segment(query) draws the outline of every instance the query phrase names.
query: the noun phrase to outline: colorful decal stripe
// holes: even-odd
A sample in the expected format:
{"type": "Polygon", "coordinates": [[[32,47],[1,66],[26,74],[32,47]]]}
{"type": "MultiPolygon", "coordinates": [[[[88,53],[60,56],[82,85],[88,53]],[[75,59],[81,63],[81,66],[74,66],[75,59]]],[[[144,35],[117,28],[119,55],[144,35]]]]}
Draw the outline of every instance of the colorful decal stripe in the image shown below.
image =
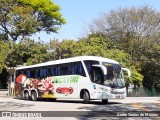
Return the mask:
{"type": "Polygon", "coordinates": [[[79,78],[79,76],[64,76],[66,77],[62,76],[56,76],[58,77],[53,77],[52,79],[52,83],[77,83],[79,78]]]}

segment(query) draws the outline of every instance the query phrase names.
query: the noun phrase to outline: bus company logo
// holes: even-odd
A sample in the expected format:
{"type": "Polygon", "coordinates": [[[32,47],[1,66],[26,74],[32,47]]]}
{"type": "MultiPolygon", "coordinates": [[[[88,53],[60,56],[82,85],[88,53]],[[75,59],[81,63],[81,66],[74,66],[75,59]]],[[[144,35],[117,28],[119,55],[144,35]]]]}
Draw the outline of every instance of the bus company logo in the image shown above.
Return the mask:
{"type": "Polygon", "coordinates": [[[2,117],[12,117],[11,114],[11,112],[2,112],[2,117]]]}

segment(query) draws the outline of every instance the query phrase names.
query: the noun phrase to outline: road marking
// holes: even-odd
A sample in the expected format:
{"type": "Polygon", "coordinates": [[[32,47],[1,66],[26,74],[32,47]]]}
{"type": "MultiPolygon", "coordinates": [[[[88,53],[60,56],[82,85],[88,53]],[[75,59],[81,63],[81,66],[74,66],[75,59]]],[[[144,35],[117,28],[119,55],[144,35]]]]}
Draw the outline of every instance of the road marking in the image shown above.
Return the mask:
{"type": "Polygon", "coordinates": [[[142,110],[146,112],[152,111],[143,107],[139,104],[135,103],[131,103],[133,107],[134,105],[134,107],[142,110]]]}

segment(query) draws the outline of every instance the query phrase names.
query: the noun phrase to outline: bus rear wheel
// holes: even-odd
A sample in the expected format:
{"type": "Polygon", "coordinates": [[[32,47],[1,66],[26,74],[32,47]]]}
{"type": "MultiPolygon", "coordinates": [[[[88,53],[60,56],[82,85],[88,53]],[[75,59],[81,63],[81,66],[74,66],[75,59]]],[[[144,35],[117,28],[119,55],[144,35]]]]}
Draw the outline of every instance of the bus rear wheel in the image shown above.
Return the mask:
{"type": "Polygon", "coordinates": [[[25,101],[26,100],[30,100],[30,97],[28,92],[26,91],[24,94],[25,101]]]}
{"type": "Polygon", "coordinates": [[[38,97],[37,96],[37,92],[36,91],[32,91],[31,94],[31,100],[33,101],[37,101],[38,97]]]}
{"type": "Polygon", "coordinates": [[[84,91],[83,98],[83,100],[84,104],[88,104],[90,101],[89,93],[86,91],[84,91]]]}
{"type": "Polygon", "coordinates": [[[102,100],[102,102],[103,104],[107,104],[108,103],[108,99],[104,99],[106,100],[102,100]]]}

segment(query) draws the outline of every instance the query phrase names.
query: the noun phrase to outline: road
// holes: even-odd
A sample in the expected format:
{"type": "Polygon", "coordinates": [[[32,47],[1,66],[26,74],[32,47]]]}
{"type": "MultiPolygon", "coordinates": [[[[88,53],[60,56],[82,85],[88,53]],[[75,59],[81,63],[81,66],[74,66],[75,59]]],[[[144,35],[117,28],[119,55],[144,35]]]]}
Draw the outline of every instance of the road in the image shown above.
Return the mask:
{"type": "MultiPolygon", "coordinates": [[[[39,111],[48,111],[37,117],[32,116],[30,116],[30,120],[37,120],[42,119],[46,120],[46,118],[52,120],[54,119],[51,117],[47,117],[37,118],[45,115],[43,114],[47,114],[51,116],[57,116],[53,118],[56,119],[64,119],[64,117],[68,117],[64,120],[70,119],[77,120],[88,119],[86,120],[97,119],[101,119],[103,120],[108,119],[112,119],[116,120],[123,117],[123,119],[131,120],[135,119],[140,120],[144,119],[144,117],[138,117],[135,115],[145,114],[145,118],[145,119],[156,120],[160,119],[160,118],[155,115],[160,115],[160,114],[155,111],[160,111],[160,98],[158,97],[127,97],[126,99],[122,100],[109,100],[108,104],[102,104],[101,101],[95,100],[97,101],[91,101],[90,104],[83,104],[82,100],[67,100],[59,99],[54,102],[45,100],[37,101],[29,101],[17,99],[9,97],[0,97],[0,110],[1,112],[8,111],[14,111],[22,114],[21,111],[23,111],[23,113],[27,112],[34,111],[35,113],[39,111]],[[151,117],[146,117],[147,114],[150,113],[149,115],[153,116],[151,117]],[[128,115],[131,117],[126,117],[126,114],[128,115]],[[77,117],[77,114],[81,116],[77,117]],[[86,117],[86,115],[88,116],[90,117],[86,117]]],[[[18,120],[22,120],[21,115],[20,117],[15,114],[13,118],[9,118],[1,117],[5,120],[11,120],[13,119],[18,120]]],[[[24,120],[29,118],[25,116],[23,116],[24,120]]],[[[25,113],[27,114],[31,115],[29,113],[25,113]]]]}

